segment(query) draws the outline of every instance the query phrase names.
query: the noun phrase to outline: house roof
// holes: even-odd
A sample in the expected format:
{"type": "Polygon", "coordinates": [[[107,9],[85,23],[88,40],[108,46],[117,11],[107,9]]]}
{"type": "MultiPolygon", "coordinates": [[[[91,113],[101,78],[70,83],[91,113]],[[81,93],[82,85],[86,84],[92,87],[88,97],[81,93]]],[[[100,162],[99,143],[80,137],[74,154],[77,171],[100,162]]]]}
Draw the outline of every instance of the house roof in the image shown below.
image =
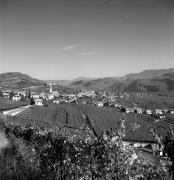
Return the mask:
{"type": "Polygon", "coordinates": [[[35,99],[34,102],[43,102],[43,100],[41,99],[35,99]]]}

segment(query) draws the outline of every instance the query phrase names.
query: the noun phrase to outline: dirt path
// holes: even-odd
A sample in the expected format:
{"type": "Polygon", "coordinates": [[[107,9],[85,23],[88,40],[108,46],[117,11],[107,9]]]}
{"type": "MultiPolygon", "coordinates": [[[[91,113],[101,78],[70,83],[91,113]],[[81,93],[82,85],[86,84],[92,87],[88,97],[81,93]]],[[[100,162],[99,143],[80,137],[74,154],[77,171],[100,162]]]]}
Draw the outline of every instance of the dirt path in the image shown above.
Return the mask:
{"type": "Polygon", "coordinates": [[[1,149],[7,147],[8,143],[8,139],[6,137],[4,132],[0,131],[0,151],[1,153],[1,149]]]}

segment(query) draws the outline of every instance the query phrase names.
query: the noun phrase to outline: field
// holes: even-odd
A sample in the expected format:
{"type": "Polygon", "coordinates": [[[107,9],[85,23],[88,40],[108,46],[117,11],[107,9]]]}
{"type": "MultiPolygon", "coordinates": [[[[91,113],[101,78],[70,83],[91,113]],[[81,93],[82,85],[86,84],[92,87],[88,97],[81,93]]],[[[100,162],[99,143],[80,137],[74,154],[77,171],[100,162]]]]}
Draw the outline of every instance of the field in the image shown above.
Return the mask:
{"type": "Polygon", "coordinates": [[[20,107],[21,106],[28,105],[28,103],[27,102],[17,101],[13,101],[8,99],[2,98],[0,96],[0,110],[6,110],[20,107]]]}
{"type": "Polygon", "coordinates": [[[86,122],[85,117],[84,119],[83,115],[87,115],[90,121],[91,126],[93,127],[96,132],[96,134],[101,134],[103,131],[108,129],[114,126],[114,127],[118,127],[118,122],[120,121],[121,113],[103,108],[99,108],[92,106],[88,105],[74,104],[69,104],[53,105],[53,104],[46,107],[40,107],[34,106],[20,113],[13,118],[15,121],[12,122],[17,122],[21,124],[26,125],[30,123],[32,124],[34,123],[39,126],[53,127],[60,124],[65,125],[76,128],[83,126],[86,122]]]}
{"type": "Polygon", "coordinates": [[[154,141],[154,137],[150,131],[152,127],[157,130],[157,131],[164,139],[171,124],[171,122],[163,121],[161,120],[157,121],[156,119],[146,115],[142,115],[134,113],[124,114],[124,115],[120,112],[115,109],[111,108],[97,107],[89,105],[77,104],[63,104],[57,105],[51,104],[47,107],[42,107],[34,106],[19,114],[14,117],[9,117],[10,121],[16,124],[21,124],[25,126],[29,124],[36,126],[43,127],[51,128],[60,125],[66,126],[72,128],[81,128],[87,125],[93,132],[96,136],[100,136],[103,132],[109,129],[114,128],[118,129],[120,126],[121,118],[125,118],[125,139],[127,140],[146,141],[151,142],[149,141],[154,141]]]}

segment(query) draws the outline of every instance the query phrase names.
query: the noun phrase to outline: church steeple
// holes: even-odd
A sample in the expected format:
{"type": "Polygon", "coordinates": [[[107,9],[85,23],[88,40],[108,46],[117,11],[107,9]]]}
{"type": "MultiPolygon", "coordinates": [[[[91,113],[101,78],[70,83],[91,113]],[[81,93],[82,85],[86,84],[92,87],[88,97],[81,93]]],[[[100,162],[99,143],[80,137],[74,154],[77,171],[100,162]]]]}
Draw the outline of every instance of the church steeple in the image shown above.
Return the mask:
{"type": "Polygon", "coordinates": [[[50,83],[50,94],[52,94],[52,83],[50,83]]]}

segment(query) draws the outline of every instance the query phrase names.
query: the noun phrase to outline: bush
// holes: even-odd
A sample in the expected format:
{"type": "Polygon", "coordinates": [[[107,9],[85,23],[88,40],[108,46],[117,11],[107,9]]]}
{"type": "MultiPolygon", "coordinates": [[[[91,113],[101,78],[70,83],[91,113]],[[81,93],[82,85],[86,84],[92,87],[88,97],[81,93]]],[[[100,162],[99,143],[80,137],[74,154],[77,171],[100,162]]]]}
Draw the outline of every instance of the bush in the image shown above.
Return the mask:
{"type": "Polygon", "coordinates": [[[0,167],[1,168],[0,175],[0,179],[44,179],[48,180],[77,179],[91,180],[96,179],[105,179],[109,180],[114,179],[126,180],[133,179],[167,179],[167,168],[158,161],[156,164],[151,165],[141,162],[133,148],[129,147],[124,147],[121,138],[121,134],[119,134],[114,130],[106,131],[101,137],[93,137],[87,133],[85,138],[78,137],[76,132],[71,132],[68,128],[60,127],[50,130],[42,130],[37,128],[8,125],[6,132],[8,138],[10,142],[11,146],[3,150],[0,158],[3,163],[0,167]]]}

